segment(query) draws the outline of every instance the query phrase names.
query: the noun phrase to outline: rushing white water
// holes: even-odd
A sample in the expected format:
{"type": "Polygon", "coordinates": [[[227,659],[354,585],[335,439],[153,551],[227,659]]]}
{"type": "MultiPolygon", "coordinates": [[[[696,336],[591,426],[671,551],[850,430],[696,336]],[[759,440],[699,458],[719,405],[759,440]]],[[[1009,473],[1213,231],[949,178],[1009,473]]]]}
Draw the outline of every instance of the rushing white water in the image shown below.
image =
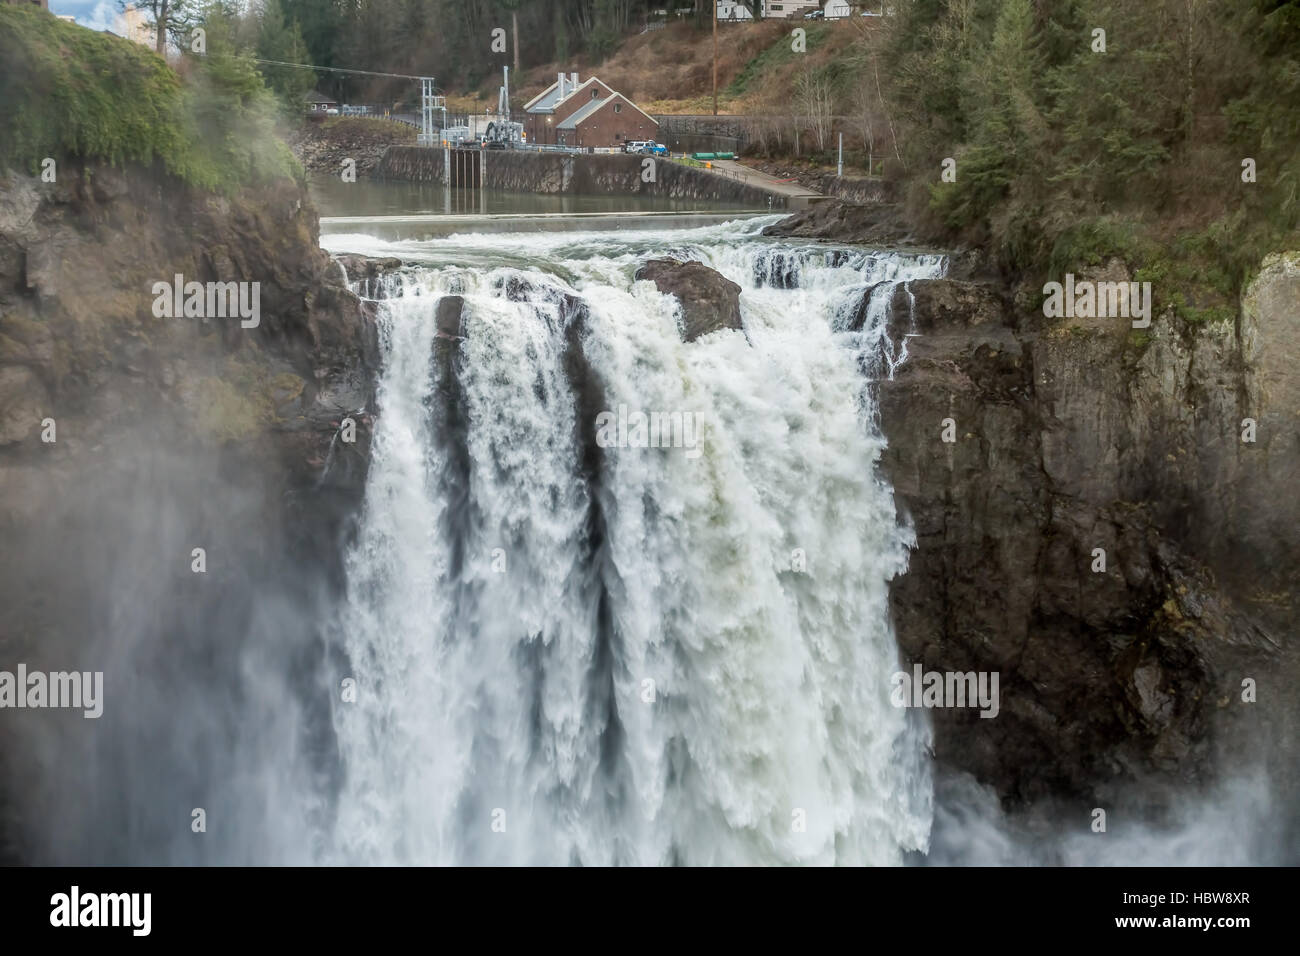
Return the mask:
{"type": "Polygon", "coordinates": [[[899,863],[905,851],[928,847],[931,812],[925,728],[887,700],[897,655],[887,611],[887,581],[905,567],[909,532],[896,522],[892,496],[873,468],[882,445],[863,384],[863,364],[875,369],[894,283],[942,273],[942,257],[864,254],[758,239],[759,221],[675,232],[499,235],[388,243],[360,236],[329,236],[332,250],[400,256],[408,268],[387,280],[380,318],[384,362],[371,470],[358,539],[348,557],[348,604],[338,632],[358,694],[335,713],[344,774],[328,860],[365,863],[600,864],[899,863]],[[688,345],[679,340],[676,300],[633,278],[638,261],[664,254],[704,261],[740,285],[745,332],[721,331],[688,345]],[[585,377],[598,383],[603,409],[677,413],[703,424],[697,447],[605,447],[585,469],[590,414],[575,388],[585,377]],[[463,340],[436,337],[436,304],[446,293],[465,296],[463,340]],[[576,372],[565,353],[575,348],[588,363],[576,372]]]}

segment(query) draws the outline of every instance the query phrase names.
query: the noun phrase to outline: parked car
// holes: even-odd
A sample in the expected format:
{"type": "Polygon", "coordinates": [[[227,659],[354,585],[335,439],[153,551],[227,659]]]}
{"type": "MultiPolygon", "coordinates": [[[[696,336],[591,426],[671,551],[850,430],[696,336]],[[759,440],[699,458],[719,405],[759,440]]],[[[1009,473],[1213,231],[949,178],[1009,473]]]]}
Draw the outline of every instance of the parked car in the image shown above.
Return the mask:
{"type": "Polygon", "coordinates": [[[807,20],[824,19],[824,12],[820,10],[816,10],[805,14],[803,18],[807,20]]]}
{"type": "Polygon", "coordinates": [[[647,141],[625,141],[622,148],[625,153],[640,153],[647,144],[647,141]]]}
{"type": "Polygon", "coordinates": [[[667,147],[663,144],[651,141],[647,141],[643,143],[638,151],[640,154],[665,156],[669,153],[667,147]]]}

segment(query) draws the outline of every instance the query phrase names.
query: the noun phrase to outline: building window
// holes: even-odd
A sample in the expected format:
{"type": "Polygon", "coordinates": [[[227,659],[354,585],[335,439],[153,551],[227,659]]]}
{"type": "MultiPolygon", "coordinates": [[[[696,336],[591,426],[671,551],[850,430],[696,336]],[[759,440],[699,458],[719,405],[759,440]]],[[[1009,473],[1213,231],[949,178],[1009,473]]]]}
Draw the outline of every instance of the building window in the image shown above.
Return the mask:
{"type": "Polygon", "coordinates": [[[621,113],[622,105],[623,104],[617,103],[614,106],[614,113],[621,113]]]}
{"type": "Polygon", "coordinates": [[[594,100],[598,98],[599,94],[598,90],[594,89],[591,92],[591,99],[594,100]]]}

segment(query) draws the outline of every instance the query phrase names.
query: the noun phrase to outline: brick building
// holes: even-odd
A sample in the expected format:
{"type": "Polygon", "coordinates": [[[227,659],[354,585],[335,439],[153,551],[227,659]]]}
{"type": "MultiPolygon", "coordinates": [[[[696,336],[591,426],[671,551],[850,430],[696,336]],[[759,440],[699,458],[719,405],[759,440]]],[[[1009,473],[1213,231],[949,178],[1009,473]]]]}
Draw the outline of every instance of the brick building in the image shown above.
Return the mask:
{"type": "Polygon", "coordinates": [[[529,144],[608,147],[621,145],[626,140],[644,140],[656,138],[658,123],[627,98],[593,76],[580,84],[577,73],[558,75],[557,81],[525,105],[525,129],[529,144]]]}

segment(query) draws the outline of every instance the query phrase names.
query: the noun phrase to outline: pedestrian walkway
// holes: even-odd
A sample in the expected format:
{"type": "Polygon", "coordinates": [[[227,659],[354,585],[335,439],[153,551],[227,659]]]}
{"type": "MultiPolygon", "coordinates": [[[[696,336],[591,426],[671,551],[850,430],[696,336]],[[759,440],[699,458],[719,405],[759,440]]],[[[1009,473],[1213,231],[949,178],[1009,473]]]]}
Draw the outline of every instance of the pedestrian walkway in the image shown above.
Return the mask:
{"type": "Polygon", "coordinates": [[[826,196],[796,183],[783,181],[733,160],[712,160],[712,165],[717,168],[729,172],[746,184],[788,197],[788,208],[794,209],[802,208],[814,202],[826,200],[826,196]]]}

